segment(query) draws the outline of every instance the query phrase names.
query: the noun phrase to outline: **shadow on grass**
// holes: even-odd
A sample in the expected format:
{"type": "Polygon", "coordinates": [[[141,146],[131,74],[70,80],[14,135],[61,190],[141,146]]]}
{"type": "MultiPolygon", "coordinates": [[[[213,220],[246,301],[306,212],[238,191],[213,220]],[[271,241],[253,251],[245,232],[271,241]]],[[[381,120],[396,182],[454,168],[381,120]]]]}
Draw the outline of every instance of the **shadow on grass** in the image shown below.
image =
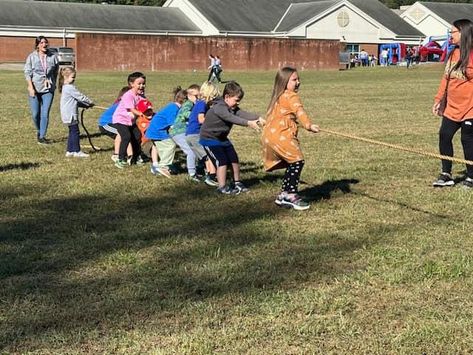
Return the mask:
{"type": "MultiPolygon", "coordinates": [[[[17,351],[34,350],[22,344],[35,344],[36,339],[60,334],[66,341],[78,333],[85,334],[100,329],[131,329],[148,321],[161,322],[186,322],[186,314],[195,302],[210,300],[249,297],[274,290],[297,288],[303,282],[320,283],[354,271],[356,264],[351,261],[354,251],[376,242],[368,236],[348,238],[330,233],[317,235],[309,231],[303,232],[294,240],[294,231],[278,221],[288,215],[287,211],[274,207],[273,203],[247,195],[230,197],[213,195],[208,189],[185,185],[178,189],[171,187],[147,198],[139,198],[133,195],[103,196],[85,196],[23,202],[21,217],[6,219],[0,224],[0,274],[3,324],[0,328],[0,348],[17,351]],[[178,312],[184,312],[179,321],[178,312]]],[[[332,191],[339,189],[346,193],[354,180],[330,181],[306,191],[314,198],[329,198],[332,191]]]]}
{"type": "Polygon", "coordinates": [[[13,164],[9,164],[2,166],[0,166],[0,172],[3,172],[13,170],[27,170],[36,168],[40,166],[40,164],[38,163],[17,163],[13,164]]]}
{"type": "Polygon", "coordinates": [[[322,184],[303,189],[299,193],[304,196],[307,201],[319,201],[324,199],[327,200],[331,198],[334,193],[339,191],[344,194],[352,193],[351,185],[358,184],[360,180],[356,179],[342,179],[338,180],[331,180],[323,182],[322,184]]]}

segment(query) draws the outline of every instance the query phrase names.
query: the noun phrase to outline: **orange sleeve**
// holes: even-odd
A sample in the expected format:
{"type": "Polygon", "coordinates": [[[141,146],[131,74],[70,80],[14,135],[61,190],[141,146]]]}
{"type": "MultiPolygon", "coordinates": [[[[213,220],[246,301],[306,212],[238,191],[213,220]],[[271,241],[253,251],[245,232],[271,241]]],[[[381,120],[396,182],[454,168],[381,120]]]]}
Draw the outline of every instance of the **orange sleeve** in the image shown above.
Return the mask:
{"type": "Polygon", "coordinates": [[[291,111],[295,113],[296,117],[296,119],[300,124],[302,126],[307,130],[310,130],[311,122],[306,112],[303,107],[302,103],[298,94],[294,93],[289,96],[289,103],[291,111]]]}
{"type": "Polygon", "coordinates": [[[434,102],[436,102],[436,103],[440,101],[444,94],[446,89],[447,81],[446,75],[443,75],[436,95],[435,94],[434,102]]]}

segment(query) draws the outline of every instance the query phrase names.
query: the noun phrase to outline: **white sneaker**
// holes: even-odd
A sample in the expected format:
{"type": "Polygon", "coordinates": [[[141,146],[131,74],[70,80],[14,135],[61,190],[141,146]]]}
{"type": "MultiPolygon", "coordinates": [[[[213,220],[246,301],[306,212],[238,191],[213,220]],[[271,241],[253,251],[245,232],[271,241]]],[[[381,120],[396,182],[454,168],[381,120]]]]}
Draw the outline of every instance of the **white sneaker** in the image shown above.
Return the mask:
{"type": "Polygon", "coordinates": [[[153,175],[159,175],[158,168],[157,166],[151,165],[151,166],[150,170],[153,175]]]}
{"type": "Polygon", "coordinates": [[[79,158],[88,158],[89,156],[89,154],[87,154],[81,151],[77,152],[75,152],[74,155],[74,157],[79,158]]]}
{"type": "Polygon", "coordinates": [[[116,163],[119,159],[119,158],[118,154],[114,154],[111,156],[111,160],[116,163]]]}
{"type": "Polygon", "coordinates": [[[65,157],[74,157],[75,156],[75,152],[71,152],[67,151],[65,155],[65,157]]]}

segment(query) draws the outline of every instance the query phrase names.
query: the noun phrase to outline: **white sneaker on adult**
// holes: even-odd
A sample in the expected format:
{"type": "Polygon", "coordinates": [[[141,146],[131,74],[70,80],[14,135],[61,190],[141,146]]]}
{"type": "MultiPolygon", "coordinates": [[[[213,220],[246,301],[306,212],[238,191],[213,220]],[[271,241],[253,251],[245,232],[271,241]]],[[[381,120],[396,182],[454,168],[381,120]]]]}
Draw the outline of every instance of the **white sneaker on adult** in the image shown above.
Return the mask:
{"type": "Polygon", "coordinates": [[[74,157],[75,156],[75,152],[71,152],[67,151],[65,155],[65,157],[74,157]]]}

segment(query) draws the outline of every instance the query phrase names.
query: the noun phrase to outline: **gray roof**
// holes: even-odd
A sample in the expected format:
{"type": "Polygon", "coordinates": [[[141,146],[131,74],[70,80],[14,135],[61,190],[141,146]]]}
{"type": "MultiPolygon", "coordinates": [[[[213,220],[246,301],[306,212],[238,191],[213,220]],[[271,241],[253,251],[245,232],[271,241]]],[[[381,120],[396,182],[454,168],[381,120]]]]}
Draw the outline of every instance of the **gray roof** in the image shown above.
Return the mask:
{"type": "Polygon", "coordinates": [[[291,3],[291,0],[189,0],[207,19],[211,23],[221,32],[271,32],[279,21],[291,3]]]}
{"type": "Polygon", "coordinates": [[[329,0],[327,1],[321,1],[295,4],[291,4],[287,12],[284,16],[280,23],[275,30],[276,32],[281,31],[288,31],[293,29],[315,17],[320,14],[334,5],[339,1],[337,0],[329,0]]]}
{"type": "MultiPolygon", "coordinates": [[[[328,8],[330,4],[334,5],[341,0],[318,0],[314,1],[302,0],[189,0],[220,32],[270,32],[274,30],[291,4],[298,4],[290,10],[276,30],[281,31],[286,31],[304,23],[328,8]]],[[[347,0],[397,35],[418,37],[424,35],[405,21],[378,0],[347,0]]]]}
{"type": "Polygon", "coordinates": [[[350,2],[368,15],[394,33],[399,36],[403,36],[424,37],[423,33],[418,30],[405,21],[398,15],[379,1],[377,0],[349,0],[350,2]]]}
{"type": "Polygon", "coordinates": [[[36,1],[10,0],[0,0],[0,27],[13,27],[58,29],[93,30],[116,32],[142,32],[157,33],[162,32],[201,33],[200,29],[179,9],[175,8],[94,4],[36,1]]]}
{"type": "Polygon", "coordinates": [[[467,18],[468,19],[473,20],[473,4],[465,3],[444,3],[422,2],[418,2],[440,17],[449,23],[453,23],[455,20],[467,18]]]}

